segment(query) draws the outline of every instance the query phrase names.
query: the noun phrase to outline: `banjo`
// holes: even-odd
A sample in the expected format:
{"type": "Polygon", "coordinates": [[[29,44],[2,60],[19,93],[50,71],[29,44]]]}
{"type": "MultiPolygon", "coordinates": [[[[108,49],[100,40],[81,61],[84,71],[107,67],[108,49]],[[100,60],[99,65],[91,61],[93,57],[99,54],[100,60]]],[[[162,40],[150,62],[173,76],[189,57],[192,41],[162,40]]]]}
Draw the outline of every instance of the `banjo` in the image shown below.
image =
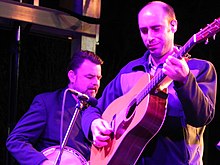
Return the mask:
{"type": "MultiPolygon", "coordinates": [[[[60,165],[87,165],[89,164],[85,158],[84,159],[83,155],[76,150],[70,147],[66,146],[65,145],[60,163],[60,165]]],[[[49,160],[55,161],[60,151],[60,146],[58,145],[56,146],[52,146],[45,149],[41,151],[49,160]]]]}

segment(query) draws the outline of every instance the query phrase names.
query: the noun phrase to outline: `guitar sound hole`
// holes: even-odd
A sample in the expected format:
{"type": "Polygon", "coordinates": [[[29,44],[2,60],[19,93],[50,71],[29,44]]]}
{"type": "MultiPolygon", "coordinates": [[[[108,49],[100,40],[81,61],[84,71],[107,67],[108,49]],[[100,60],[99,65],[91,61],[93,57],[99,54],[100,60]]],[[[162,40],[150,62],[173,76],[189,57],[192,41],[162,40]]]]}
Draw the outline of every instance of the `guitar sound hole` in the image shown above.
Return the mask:
{"type": "Polygon", "coordinates": [[[136,101],[131,103],[133,104],[131,105],[126,116],[127,119],[131,117],[133,114],[135,110],[136,106],[136,101]]]}
{"type": "Polygon", "coordinates": [[[126,119],[128,120],[123,120],[119,125],[116,131],[115,138],[118,139],[122,136],[127,129],[131,123],[135,113],[136,103],[136,101],[134,101],[130,104],[132,105],[127,108],[129,108],[127,112],[126,119]]]}

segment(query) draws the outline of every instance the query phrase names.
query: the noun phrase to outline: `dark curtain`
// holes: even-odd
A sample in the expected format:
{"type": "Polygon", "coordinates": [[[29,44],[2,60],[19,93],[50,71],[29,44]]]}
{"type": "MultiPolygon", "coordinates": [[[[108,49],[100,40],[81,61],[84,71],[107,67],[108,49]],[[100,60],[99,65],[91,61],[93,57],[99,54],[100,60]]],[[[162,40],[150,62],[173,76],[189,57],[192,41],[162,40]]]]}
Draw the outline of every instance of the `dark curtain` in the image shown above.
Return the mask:
{"type": "Polygon", "coordinates": [[[12,40],[15,39],[13,30],[0,29],[0,38],[1,42],[0,47],[0,66],[1,70],[0,75],[1,80],[0,83],[1,88],[0,97],[0,121],[1,133],[0,154],[1,152],[0,164],[13,164],[15,163],[6,149],[5,144],[8,134],[20,118],[28,109],[34,97],[38,94],[44,92],[52,91],[59,88],[65,87],[68,83],[66,70],[68,62],[71,56],[71,40],[50,36],[31,33],[25,33],[21,32],[20,46],[18,51],[19,61],[17,71],[17,79],[12,77],[16,75],[12,65],[16,64],[11,57],[14,56],[15,51],[19,45],[14,45],[12,40]]]}

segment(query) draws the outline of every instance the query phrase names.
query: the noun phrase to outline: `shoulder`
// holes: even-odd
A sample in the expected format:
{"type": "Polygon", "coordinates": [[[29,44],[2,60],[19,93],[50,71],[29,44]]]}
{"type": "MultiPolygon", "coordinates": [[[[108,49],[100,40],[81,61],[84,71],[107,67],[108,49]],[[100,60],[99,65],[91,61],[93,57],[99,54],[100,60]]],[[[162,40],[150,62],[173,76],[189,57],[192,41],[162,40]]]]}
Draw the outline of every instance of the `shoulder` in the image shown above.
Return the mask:
{"type": "Polygon", "coordinates": [[[64,93],[64,89],[58,89],[54,91],[41,93],[35,96],[34,100],[45,100],[45,101],[53,99],[58,98],[64,93]]]}
{"type": "Polygon", "coordinates": [[[217,73],[215,68],[212,62],[206,60],[194,58],[193,58],[188,61],[188,64],[191,71],[197,78],[198,79],[204,80],[205,77],[206,81],[208,79],[212,80],[216,80],[217,78],[217,73]]]}
{"type": "Polygon", "coordinates": [[[190,69],[214,69],[215,71],[215,68],[212,62],[209,62],[211,61],[195,58],[190,59],[188,62],[188,66],[189,64],[190,69]]]}
{"type": "Polygon", "coordinates": [[[147,61],[144,56],[143,57],[135,59],[127,63],[121,70],[121,71],[126,72],[131,72],[136,70],[140,70],[145,71],[146,69],[146,65],[147,61]]]}

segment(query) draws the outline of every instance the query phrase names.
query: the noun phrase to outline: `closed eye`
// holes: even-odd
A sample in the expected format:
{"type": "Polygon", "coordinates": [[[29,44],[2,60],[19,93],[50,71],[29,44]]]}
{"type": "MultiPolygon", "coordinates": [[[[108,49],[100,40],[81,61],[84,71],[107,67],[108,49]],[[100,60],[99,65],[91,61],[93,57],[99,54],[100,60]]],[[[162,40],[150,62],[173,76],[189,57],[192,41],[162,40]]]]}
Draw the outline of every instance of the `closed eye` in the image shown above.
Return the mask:
{"type": "Polygon", "coordinates": [[[142,27],[144,28],[140,28],[141,33],[146,34],[148,33],[148,28],[142,27]]]}
{"type": "Polygon", "coordinates": [[[92,78],[97,77],[98,80],[101,80],[102,76],[90,75],[86,75],[85,77],[89,79],[94,79],[92,78]]]}

